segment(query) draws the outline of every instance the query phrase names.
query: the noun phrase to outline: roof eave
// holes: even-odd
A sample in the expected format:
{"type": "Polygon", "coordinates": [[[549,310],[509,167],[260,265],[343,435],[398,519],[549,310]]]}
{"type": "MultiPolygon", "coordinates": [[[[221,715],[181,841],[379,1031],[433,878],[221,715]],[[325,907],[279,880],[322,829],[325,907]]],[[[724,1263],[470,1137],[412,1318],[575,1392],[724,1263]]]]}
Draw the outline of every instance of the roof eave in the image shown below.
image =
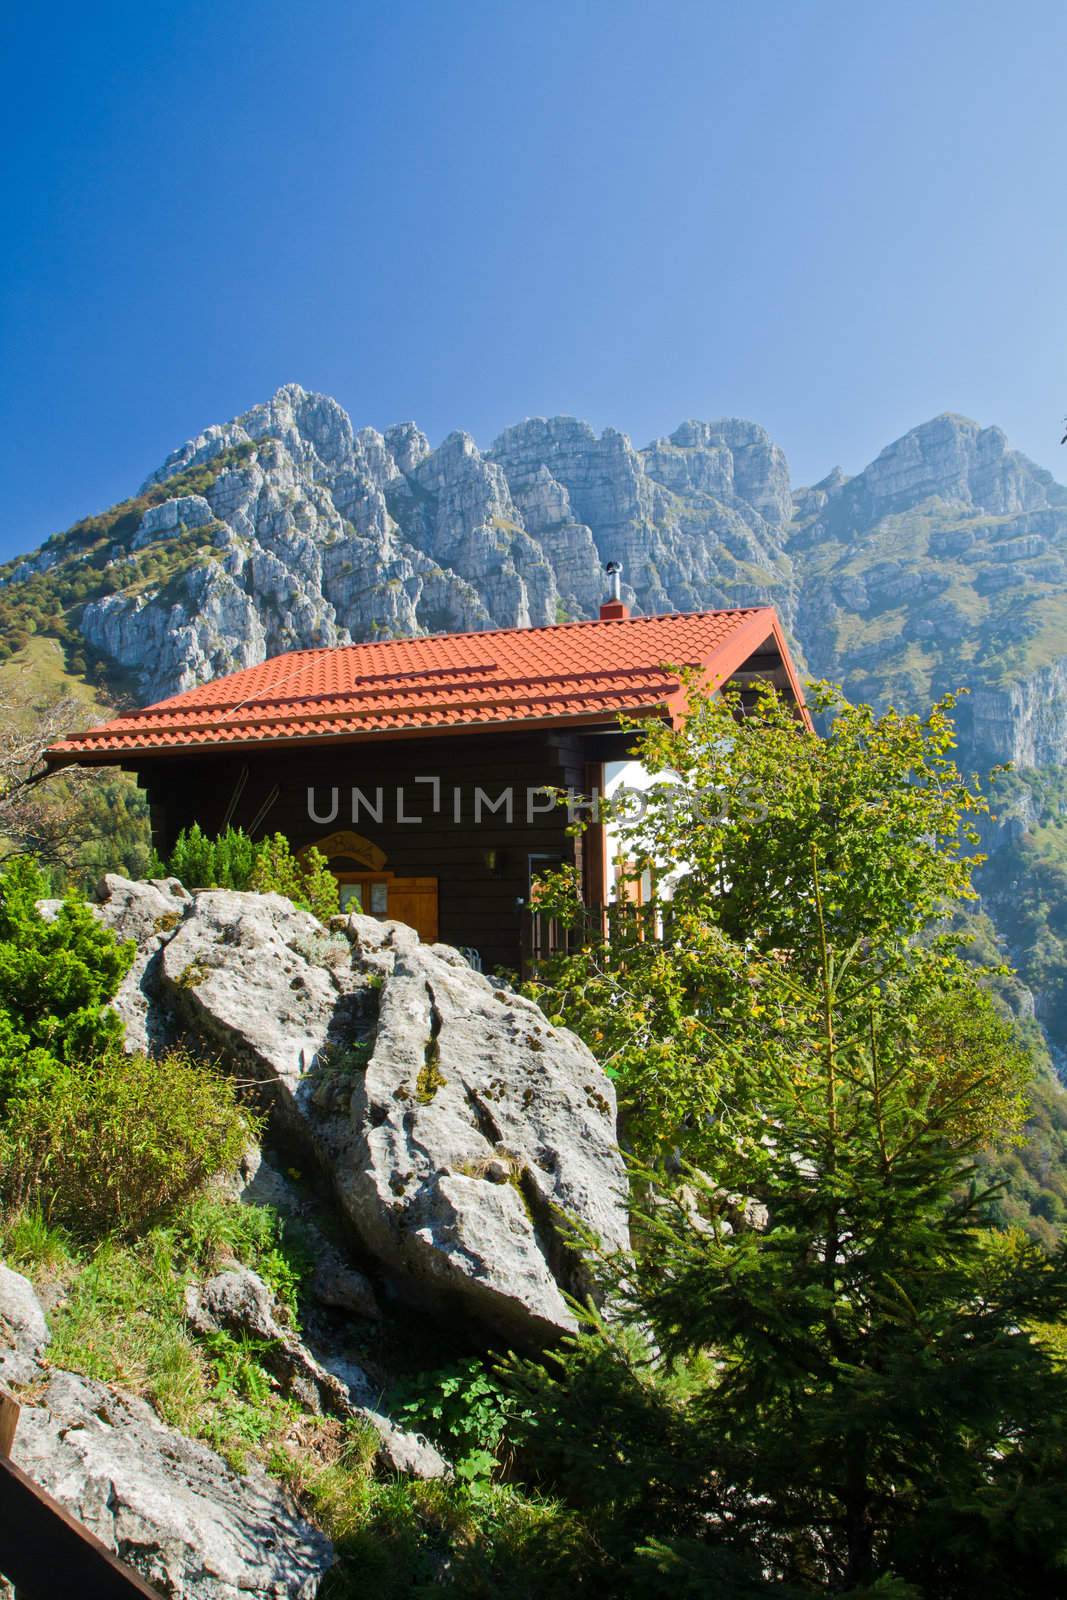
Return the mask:
{"type": "MultiPolygon", "coordinates": [[[[707,690],[712,693],[720,690],[769,636],[773,636],[796,703],[798,716],[808,730],[814,733],[814,726],[806,704],[802,686],[796,672],[787,641],[774,607],[755,609],[747,620],[703,664],[709,675],[707,690]]],[[[683,685],[668,701],[673,726],[678,727],[685,717],[687,697],[683,685]]]]}
{"type": "Polygon", "coordinates": [[[262,738],[242,740],[233,739],[182,744],[133,746],[125,749],[66,751],[54,747],[45,753],[45,762],[52,771],[73,765],[120,766],[195,754],[247,752],[285,748],[320,748],[373,742],[415,740],[432,737],[473,736],[528,729],[595,728],[619,729],[619,715],[637,718],[670,717],[674,694],[668,699],[654,704],[597,712],[534,718],[524,717],[488,722],[472,722],[452,725],[394,728],[328,734],[262,738]]]}

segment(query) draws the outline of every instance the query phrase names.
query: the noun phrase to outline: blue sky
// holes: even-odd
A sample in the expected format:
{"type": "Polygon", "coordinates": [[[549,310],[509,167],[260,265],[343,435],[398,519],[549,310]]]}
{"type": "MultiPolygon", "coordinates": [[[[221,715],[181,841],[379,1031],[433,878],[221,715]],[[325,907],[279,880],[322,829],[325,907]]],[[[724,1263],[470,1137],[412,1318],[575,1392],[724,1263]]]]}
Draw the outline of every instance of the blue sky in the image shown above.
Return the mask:
{"type": "Polygon", "coordinates": [[[905,429],[946,408],[1002,425],[1014,442],[1067,479],[1057,426],[1067,407],[1067,227],[1062,156],[1067,8],[1047,0],[904,0],[893,7],[804,0],[391,1],[277,0],[9,6],[0,25],[0,135],[7,156],[0,263],[0,553],[10,554],[132,491],[174,444],[294,380],[337,396],[359,426],[415,418],[434,442],[461,426],[483,443],[523,415],[563,412],[627,430],[639,445],[690,416],[746,415],[763,422],[787,450],[796,482],[814,481],[836,463],[853,472],[905,429]]]}

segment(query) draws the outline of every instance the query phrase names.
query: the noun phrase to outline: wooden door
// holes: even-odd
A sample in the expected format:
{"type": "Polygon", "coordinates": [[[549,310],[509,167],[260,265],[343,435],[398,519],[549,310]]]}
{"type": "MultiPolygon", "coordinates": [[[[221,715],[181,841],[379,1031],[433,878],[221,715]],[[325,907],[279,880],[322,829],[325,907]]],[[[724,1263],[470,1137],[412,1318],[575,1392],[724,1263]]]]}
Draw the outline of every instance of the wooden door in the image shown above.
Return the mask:
{"type": "Polygon", "coordinates": [[[389,908],[388,915],[413,927],[423,941],[429,943],[436,942],[438,935],[438,880],[432,877],[396,878],[390,883],[388,894],[389,908]]]}
{"type": "Polygon", "coordinates": [[[341,889],[341,902],[343,910],[359,910],[380,920],[395,920],[403,922],[414,928],[424,942],[436,942],[438,935],[438,880],[434,877],[401,878],[389,873],[363,873],[355,872],[336,872],[341,889]]]}

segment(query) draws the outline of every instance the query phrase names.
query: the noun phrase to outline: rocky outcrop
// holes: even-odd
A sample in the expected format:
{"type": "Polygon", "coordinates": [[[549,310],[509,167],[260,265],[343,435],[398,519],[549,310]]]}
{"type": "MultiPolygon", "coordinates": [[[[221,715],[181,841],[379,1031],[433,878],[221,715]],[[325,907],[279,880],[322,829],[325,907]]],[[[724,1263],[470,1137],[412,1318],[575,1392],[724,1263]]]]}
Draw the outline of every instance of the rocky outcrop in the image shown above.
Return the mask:
{"type": "MultiPolygon", "coordinates": [[[[493,985],[447,946],[424,946],[411,928],[356,915],[336,918],[330,930],[280,896],[217,890],[188,893],[174,878],[136,884],[111,873],[102,882],[97,915],[137,952],[113,1004],[126,1025],[127,1048],[152,1051],[183,1041],[257,1077],[280,1130],[309,1153],[330,1185],[359,1246],[376,1261],[394,1291],[427,1310],[529,1344],[542,1344],[576,1325],[566,1296],[588,1292],[577,1255],[568,1247],[570,1221],[592,1230],[610,1250],[627,1246],[626,1181],[616,1139],[614,1090],[586,1047],[568,1030],[551,1027],[534,1003],[493,985]]],[[[378,1311],[368,1280],[322,1240],[316,1279],[320,1300],[372,1318],[378,1311]]],[[[279,1200],[263,1170],[253,1180],[272,1204],[279,1200]]]]}
{"type": "Polygon", "coordinates": [[[124,1020],[127,1049],[149,1052],[175,1042],[165,1011],[159,1005],[160,958],[163,947],[192,906],[192,898],[175,877],[152,881],[133,881],[108,873],[102,881],[99,917],[123,940],[133,940],[138,955],[117,991],[115,1005],[124,1020]]]}
{"type": "Polygon", "coordinates": [[[330,1541],[298,1515],[288,1495],[257,1468],[237,1475],[215,1452],[167,1427],[143,1401],[88,1378],[39,1365],[49,1340],[45,1315],[29,1282],[0,1263],[0,1377],[11,1384],[35,1383],[31,1402],[22,1406],[12,1452],[14,1462],[108,1547],[164,1593],[192,1600],[311,1600],[334,1559],[330,1541]]]}
{"type": "Polygon", "coordinates": [[[257,1468],[236,1475],[215,1452],[165,1426],[144,1402],[72,1373],[52,1371],[37,1403],[21,1410],[12,1459],[106,1545],[165,1594],[182,1595],[191,1600],[311,1600],[334,1558],[329,1540],[300,1517],[283,1491],[257,1468]]]}
{"type": "Polygon", "coordinates": [[[541,1344],[575,1325],[565,1295],[588,1289],[568,1244],[568,1218],[597,1233],[609,1249],[627,1244],[626,1184],[616,1140],[614,1089],[585,1046],[571,1033],[550,1026],[533,1003],[494,986],[447,946],[423,946],[409,927],[358,916],[337,919],[329,930],[279,896],[203,890],[181,899],[171,880],[147,886],[108,877],[99,914],[121,935],[138,939],[138,959],[116,1003],[134,1040],[187,1038],[261,1080],[280,1128],[307,1150],[331,1186],[356,1241],[378,1264],[393,1291],[437,1316],[474,1323],[522,1343],[541,1344]]]}
{"type": "Polygon", "coordinates": [[[962,716],[969,745],[978,760],[992,761],[1008,759],[1020,767],[1040,767],[1063,762],[1067,748],[1067,654],[1061,659],[1036,669],[1017,682],[977,687],[964,707],[962,716]]]}
{"type": "Polygon", "coordinates": [[[1053,505],[1067,505],[1067,493],[1044,471],[1009,446],[1003,431],[995,427],[983,428],[966,417],[944,414],[913,430],[889,446],[850,485],[842,498],[845,505],[862,508],[865,521],[877,520],[895,510],[910,507],[931,497],[975,507],[995,516],[1014,515],[1053,505]]]}

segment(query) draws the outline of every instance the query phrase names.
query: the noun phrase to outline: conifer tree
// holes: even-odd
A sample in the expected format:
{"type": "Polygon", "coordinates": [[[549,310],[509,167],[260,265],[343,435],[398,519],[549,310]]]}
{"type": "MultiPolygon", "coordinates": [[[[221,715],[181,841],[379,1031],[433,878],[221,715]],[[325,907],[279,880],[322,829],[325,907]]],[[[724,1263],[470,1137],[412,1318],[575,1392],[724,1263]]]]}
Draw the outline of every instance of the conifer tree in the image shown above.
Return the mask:
{"type": "MultiPolygon", "coordinates": [[[[595,1319],[552,1369],[516,1362],[512,1374],[539,1417],[530,1442],[549,1473],[610,1514],[602,1527],[609,1576],[625,1594],[839,1593],[917,1596],[1065,1594],[1067,1377],[1044,1330],[1067,1313],[1067,1260],[987,1227],[988,1199],[975,1184],[976,1152],[1020,1125],[1029,1063],[944,918],[970,891],[975,819],[986,803],[952,763],[951,698],[923,719],[852,706],[823,689],[815,709],[832,720],[826,738],[815,738],[769,693],[744,715],[731,697],[707,698],[693,685],[685,727],[656,726],[639,738],[645,764],[673,777],[624,833],[624,855],[661,885],[655,916],[619,945],[591,938],[544,973],[538,992],[550,1015],[580,1029],[617,1073],[631,1137],[644,1156],[634,1258],[598,1260],[615,1316],[610,1327],[595,1319]]],[[[553,909],[566,915],[568,884],[555,882],[553,909]]]]}

